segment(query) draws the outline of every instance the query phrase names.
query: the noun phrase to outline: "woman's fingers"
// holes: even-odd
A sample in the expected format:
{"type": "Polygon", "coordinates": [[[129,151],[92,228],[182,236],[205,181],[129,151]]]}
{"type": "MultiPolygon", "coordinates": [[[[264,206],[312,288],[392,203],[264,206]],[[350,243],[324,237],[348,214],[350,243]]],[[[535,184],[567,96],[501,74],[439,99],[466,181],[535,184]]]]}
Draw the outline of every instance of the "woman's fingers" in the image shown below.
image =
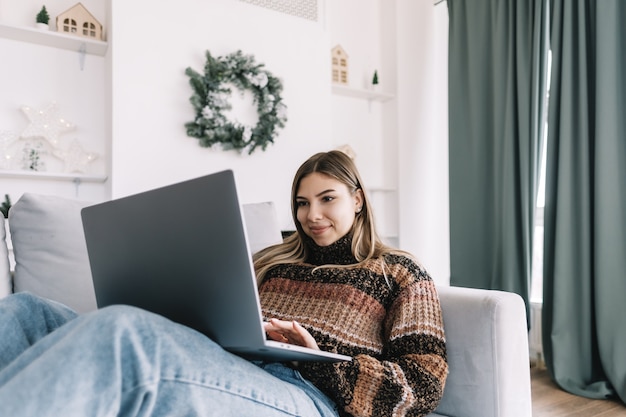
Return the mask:
{"type": "Polygon", "coordinates": [[[308,347],[315,349],[319,349],[315,340],[307,330],[295,321],[285,321],[277,319],[270,319],[269,322],[264,323],[265,330],[270,339],[282,342],[308,347]]]}
{"type": "Polygon", "coordinates": [[[293,320],[293,329],[301,338],[303,344],[300,345],[319,350],[319,348],[315,340],[309,332],[297,322],[293,320]]]}

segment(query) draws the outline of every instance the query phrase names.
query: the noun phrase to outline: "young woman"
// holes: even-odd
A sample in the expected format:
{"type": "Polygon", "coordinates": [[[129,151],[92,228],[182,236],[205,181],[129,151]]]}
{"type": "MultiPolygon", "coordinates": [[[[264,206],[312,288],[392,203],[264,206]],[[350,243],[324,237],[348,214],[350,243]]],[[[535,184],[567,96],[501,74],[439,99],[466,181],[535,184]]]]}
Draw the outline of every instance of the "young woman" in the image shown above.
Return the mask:
{"type": "Polygon", "coordinates": [[[407,254],[383,245],[375,232],[371,208],[356,167],[348,156],[338,151],[315,154],[299,168],[292,186],[292,210],[297,231],[282,243],[263,250],[254,256],[268,338],[348,355],[354,359],[350,362],[326,363],[313,362],[285,363],[251,362],[231,354],[201,334],[149,312],[126,306],[113,306],[80,316],[62,305],[27,294],[15,294],[0,301],[0,415],[23,416],[261,416],[335,417],[340,416],[422,416],[433,410],[441,398],[447,373],[446,350],[440,307],[434,284],[424,269],[407,254]]]}

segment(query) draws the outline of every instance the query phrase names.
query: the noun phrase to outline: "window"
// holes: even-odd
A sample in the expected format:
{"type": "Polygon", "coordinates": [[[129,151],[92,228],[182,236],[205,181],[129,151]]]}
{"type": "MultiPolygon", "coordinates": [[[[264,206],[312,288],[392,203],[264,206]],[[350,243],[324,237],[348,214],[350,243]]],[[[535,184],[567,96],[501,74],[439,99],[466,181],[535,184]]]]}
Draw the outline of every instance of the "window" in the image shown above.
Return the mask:
{"type": "Polygon", "coordinates": [[[542,303],[543,275],[543,252],[544,230],[545,185],[547,136],[547,127],[544,137],[544,142],[542,152],[540,172],[537,200],[535,209],[534,222],[533,248],[532,259],[531,286],[530,301],[542,303]]]}
{"type": "Polygon", "coordinates": [[[83,25],[83,35],[86,36],[92,37],[96,38],[96,29],[95,24],[89,22],[85,22],[83,25]]]}
{"type": "Polygon", "coordinates": [[[64,32],[75,33],[77,32],[77,24],[75,20],[73,19],[65,18],[63,22],[63,30],[64,32]]]}
{"type": "MultiPolygon", "coordinates": [[[[537,197],[535,211],[532,262],[530,302],[542,303],[543,278],[543,258],[544,224],[545,191],[546,175],[546,160],[548,136],[548,125],[546,116],[544,134],[543,147],[541,151],[541,161],[537,197]]],[[[548,50],[548,56],[547,71],[548,77],[547,81],[545,115],[548,111],[551,67],[551,52],[548,50]]]]}

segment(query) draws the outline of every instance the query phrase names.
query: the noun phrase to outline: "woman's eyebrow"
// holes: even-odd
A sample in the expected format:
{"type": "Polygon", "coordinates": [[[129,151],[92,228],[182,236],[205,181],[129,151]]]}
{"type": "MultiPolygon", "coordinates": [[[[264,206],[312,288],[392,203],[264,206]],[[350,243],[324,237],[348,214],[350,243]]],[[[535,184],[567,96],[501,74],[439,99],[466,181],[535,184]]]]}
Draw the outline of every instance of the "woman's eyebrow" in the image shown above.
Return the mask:
{"type": "MultiPolygon", "coordinates": [[[[315,197],[319,197],[323,195],[329,193],[337,191],[333,189],[327,189],[315,195],[315,197]]],[[[307,198],[302,196],[296,196],[295,199],[298,199],[307,200],[307,198]]]]}
{"type": "Polygon", "coordinates": [[[337,191],[333,189],[328,189],[326,190],[325,190],[317,194],[316,197],[319,197],[323,195],[329,193],[337,191]]]}

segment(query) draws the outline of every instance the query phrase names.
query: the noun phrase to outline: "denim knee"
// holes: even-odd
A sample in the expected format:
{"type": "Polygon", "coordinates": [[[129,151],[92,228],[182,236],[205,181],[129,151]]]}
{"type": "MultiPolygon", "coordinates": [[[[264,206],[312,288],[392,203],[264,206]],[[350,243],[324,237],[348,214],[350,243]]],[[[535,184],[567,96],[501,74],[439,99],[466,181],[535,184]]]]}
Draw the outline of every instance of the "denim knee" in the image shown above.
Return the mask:
{"type": "Polygon", "coordinates": [[[32,311],[32,309],[39,308],[39,306],[46,305],[48,304],[49,300],[46,299],[25,291],[12,294],[2,300],[3,305],[14,307],[23,308],[27,308],[32,311]]]}
{"type": "Polygon", "coordinates": [[[87,314],[83,317],[87,321],[87,326],[101,334],[106,334],[107,339],[117,333],[125,333],[129,332],[134,333],[143,334],[158,325],[159,322],[167,319],[160,316],[137,307],[125,305],[111,305],[87,314]]]}
{"type": "Polygon", "coordinates": [[[55,301],[35,295],[29,292],[17,292],[1,300],[0,307],[3,311],[12,313],[17,318],[21,320],[32,320],[38,317],[42,317],[50,327],[57,327],[74,318],[78,315],[75,311],[64,305],[55,301]]]}
{"type": "Polygon", "coordinates": [[[118,347],[134,345],[134,349],[142,349],[154,350],[158,345],[177,347],[180,341],[194,334],[198,337],[203,337],[193,330],[170,320],[162,316],[137,307],[125,305],[112,305],[86,314],[81,319],[82,334],[87,334],[92,338],[102,338],[101,343],[106,344],[113,340],[118,340],[118,347]]]}

